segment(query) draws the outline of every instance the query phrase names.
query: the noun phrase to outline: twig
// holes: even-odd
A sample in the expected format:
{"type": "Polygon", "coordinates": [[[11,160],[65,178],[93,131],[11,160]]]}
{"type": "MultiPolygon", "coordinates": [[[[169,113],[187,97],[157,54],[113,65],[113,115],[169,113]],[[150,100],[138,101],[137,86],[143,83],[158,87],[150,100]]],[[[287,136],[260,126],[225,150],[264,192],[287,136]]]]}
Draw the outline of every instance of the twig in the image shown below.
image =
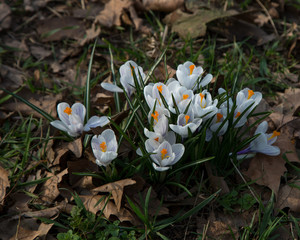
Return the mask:
{"type": "Polygon", "coordinates": [[[279,35],[274,23],[271,16],[270,15],[268,11],[264,5],[259,1],[261,0],[256,0],[257,2],[261,7],[267,15],[270,21],[275,33],[278,38],[279,36],[279,35]]]}

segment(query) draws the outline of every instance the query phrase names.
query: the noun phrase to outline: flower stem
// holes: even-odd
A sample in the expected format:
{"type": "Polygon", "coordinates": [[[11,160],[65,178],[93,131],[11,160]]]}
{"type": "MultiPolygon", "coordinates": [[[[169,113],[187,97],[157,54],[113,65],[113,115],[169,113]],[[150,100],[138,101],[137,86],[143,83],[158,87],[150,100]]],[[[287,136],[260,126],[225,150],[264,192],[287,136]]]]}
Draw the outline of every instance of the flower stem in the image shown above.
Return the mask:
{"type": "Polygon", "coordinates": [[[166,177],[166,171],[162,171],[164,172],[160,172],[159,177],[159,182],[162,183],[163,183],[166,177]]]}

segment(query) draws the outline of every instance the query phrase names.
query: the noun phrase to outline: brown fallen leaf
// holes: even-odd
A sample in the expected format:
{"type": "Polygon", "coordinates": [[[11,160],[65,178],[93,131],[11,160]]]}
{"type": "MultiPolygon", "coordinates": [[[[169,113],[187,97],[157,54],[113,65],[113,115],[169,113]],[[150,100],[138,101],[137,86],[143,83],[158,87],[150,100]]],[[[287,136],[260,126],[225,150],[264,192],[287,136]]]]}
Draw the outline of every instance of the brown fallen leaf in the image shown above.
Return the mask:
{"type": "Polygon", "coordinates": [[[80,46],[82,46],[87,43],[88,43],[92,40],[96,38],[100,34],[101,30],[100,26],[98,26],[94,23],[93,23],[91,28],[86,30],[86,32],[84,38],[80,40],[80,46]]]}
{"type": "Polygon", "coordinates": [[[38,10],[38,9],[46,6],[49,1],[52,1],[50,0],[42,0],[44,1],[38,0],[24,0],[24,6],[26,11],[30,11],[32,12],[38,10]]]}
{"type": "Polygon", "coordinates": [[[291,211],[298,213],[300,213],[300,189],[299,191],[300,184],[299,182],[295,182],[297,183],[294,183],[295,187],[294,187],[291,185],[285,185],[280,188],[278,195],[278,199],[276,203],[275,208],[280,209],[282,209],[286,207],[290,208],[291,211]]]}
{"type": "Polygon", "coordinates": [[[20,226],[17,230],[16,234],[12,237],[11,236],[10,240],[17,240],[15,239],[22,240],[32,240],[38,237],[45,237],[51,228],[52,228],[53,224],[49,224],[41,223],[38,229],[39,230],[33,230],[25,228],[22,227],[24,226],[20,226]]]}
{"type": "Polygon", "coordinates": [[[210,22],[219,18],[222,18],[239,14],[236,10],[223,11],[215,9],[208,10],[204,9],[200,9],[196,11],[192,14],[186,13],[179,9],[177,10],[169,14],[164,18],[163,22],[171,26],[172,28],[172,32],[176,32],[182,38],[194,38],[204,36],[206,33],[206,24],[210,22]]]}
{"type": "Polygon", "coordinates": [[[171,12],[179,8],[184,5],[184,0],[171,0],[173,1],[167,0],[142,0],[142,3],[146,10],[150,10],[167,12],[171,12]]]}
{"type": "Polygon", "coordinates": [[[80,158],[82,154],[82,146],[83,148],[82,140],[83,139],[79,138],[75,140],[66,144],[67,149],[68,149],[77,157],[75,158],[80,158]]]}
{"type": "Polygon", "coordinates": [[[4,202],[4,200],[6,193],[6,188],[10,186],[10,183],[8,178],[9,174],[8,173],[5,169],[0,166],[0,211],[1,211],[2,206],[4,202]]]}
{"type": "Polygon", "coordinates": [[[30,46],[30,51],[33,56],[39,61],[40,61],[46,58],[47,57],[49,57],[52,53],[52,51],[46,49],[40,46],[32,45],[34,46],[30,46]]]}
{"type": "Polygon", "coordinates": [[[110,0],[110,1],[106,3],[104,9],[100,11],[98,15],[95,19],[94,23],[99,23],[103,26],[108,27],[117,26],[121,26],[121,22],[120,18],[123,11],[123,9],[128,9],[129,7],[132,3],[130,0],[110,0]]]}
{"type": "Polygon", "coordinates": [[[11,11],[10,7],[6,4],[7,3],[1,2],[0,7],[0,31],[5,30],[3,29],[8,29],[10,27],[11,23],[11,11]]]}
{"type": "Polygon", "coordinates": [[[111,193],[118,210],[119,211],[121,207],[121,203],[123,194],[124,187],[135,184],[136,182],[135,180],[129,179],[124,179],[118,181],[106,184],[102,186],[96,188],[91,191],[94,193],[105,192],[109,192],[111,193]]]}
{"type": "MultiPolygon", "coordinates": [[[[57,113],[56,110],[58,100],[59,102],[62,98],[62,94],[55,94],[43,95],[35,93],[34,94],[28,90],[24,89],[22,91],[17,94],[22,97],[26,100],[48,113],[54,117],[56,117],[57,113]]],[[[41,115],[26,104],[15,99],[13,99],[13,102],[7,103],[2,105],[2,108],[9,111],[16,111],[20,112],[25,115],[29,115],[33,114],[33,116],[38,118],[42,118],[42,115],[41,115]]]]}
{"type": "Polygon", "coordinates": [[[116,216],[121,222],[125,221],[129,221],[133,224],[137,224],[138,223],[134,216],[126,209],[122,207],[118,212],[116,205],[111,201],[107,199],[107,196],[96,195],[94,196],[79,196],[87,210],[95,214],[98,212],[103,210],[104,217],[105,216],[108,220],[111,215],[112,215],[116,216]]]}
{"type": "Polygon", "coordinates": [[[276,156],[270,156],[258,153],[250,162],[249,167],[245,174],[247,176],[252,180],[256,182],[257,184],[266,186],[273,190],[276,196],[278,196],[278,192],[280,184],[281,176],[283,176],[286,170],[287,170],[285,166],[286,161],[285,161],[282,156],[285,152],[287,158],[291,162],[300,162],[298,158],[294,144],[291,141],[287,135],[281,134],[274,145],[279,147],[281,151],[280,155],[276,156]]]}
{"type": "Polygon", "coordinates": [[[40,218],[38,217],[50,218],[58,214],[66,208],[67,204],[66,202],[60,202],[59,204],[55,206],[56,207],[41,209],[43,210],[33,211],[23,212],[21,215],[21,216],[33,218],[40,218]]]}
{"type": "Polygon", "coordinates": [[[48,19],[41,21],[40,22],[37,29],[38,34],[40,35],[43,42],[55,41],[59,41],[63,39],[70,39],[81,40],[84,36],[85,32],[85,28],[83,22],[76,19],[72,17],[66,16],[68,17],[58,18],[54,18],[48,19]]]}
{"type": "Polygon", "coordinates": [[[175,73],[176,75],[176,70],[171,67],[168,64],[165,68],[165,65],[162,61],[155,69],[153,73],[156,79],[163,82],[168,79],[174,77],[175,73]]]}
{"type": "Polygon", "coordinates": [[[40,192],[40,198],[44,201],[48,203],[51,203],[59,196],[60,192],[58,188],[58,185],[61,181],[63,176],[67,174],[68,173],[68,169],[66,169],[61,172],[57,174],[54,174],[50,172],[47,173],[46,177],[50,177],[43,185],[40,192]]]}
{"type": "Polygon", "coordinates": [[[1,64],[0,67],[0,85],[2,88],[15,90],[16,89],[20,87],[23,83],[25,77],[24,76],[23,72],[17,69],[1,64]]]}

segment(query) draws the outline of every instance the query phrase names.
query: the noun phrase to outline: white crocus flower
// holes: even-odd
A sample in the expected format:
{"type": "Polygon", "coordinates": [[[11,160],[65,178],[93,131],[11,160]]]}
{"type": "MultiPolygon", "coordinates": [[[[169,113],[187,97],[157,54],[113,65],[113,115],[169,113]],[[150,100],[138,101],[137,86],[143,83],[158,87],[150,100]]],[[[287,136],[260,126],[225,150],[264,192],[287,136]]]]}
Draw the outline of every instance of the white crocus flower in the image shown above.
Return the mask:
{"type": "Polygon", "coordinates": [[[75,137],[81,135],[83,131],[88,131],[92,128],[95,128],[99,126],[102,127],[107,124],[109,123],[109,119],[105,116],[101,117],[94,116],[89,119],[85,126],[84,125],[84,120],[86,112],[85,106],[84,105],[80,103],[76,103],[72,105],[72,107],[67,103],[63,102],[58,104],[57,109],[58,116],[60,120],[56,120],[51,122],[50,124],[60,130],[67,132],[70,136],[75,137]]]}
{"type": "Polygon", "coordinates": [[[218,101],[216,98],[213,102],[212,99],[211,94],[206,90],[205,90],[200,93],[195,95],[193,101],[193,109],[196,117],[199,117],[203,119],[203,121],[204,121],[212,117],[217,113],[218,109],[216,106],[217,106],[218,101]]]}
{"type": "Polygon", "coordinates": [[[180,64],[177,69],[176,74],[177,78],[181,85],[189,89],[195,90],[205,86],[211,82],[212,78],[212,74],[207,74],[201,81],[201,77],[203,73],[203,68],[199,66],[200,67],[196,67],[192,62],[188,61],[183,64],[180,64]]]}
{"type": "Polygon", "coordinates": [[[246,123],[248,115],[250,114],[252,106],[251,108],[250,106],[252,105],[253,107],[254,101],[255,100],[248,100],[244,102],[240,104],[242,105],[237,105],[236,109],[234,111],[233,122],[236,123],[234,127],[237,128],[242,126],[246,123]],[[241,118],[240,115],[242,114],[243,114],[241,118]],[[248,109],[248,110],[245,109],[249,108],[248,109]]]}
{"type": "Polygon", "coordinates": [[[188,90],[186,87],[179,85],[181,84],[177,81],[172,81],[171,83],[167,85],[170,92],[173,97],[171,102],[169,105],[169,109],[172,113],[176,113],[175,109],[175,105],[178,107],[180,113],[182,113],[184,112],[186,107],[192,100],[194,96],[194,94],[192,90],[188,90]],[[175,104],[174,103],[174,102],[175,99],[175,104]]]}
{"type": "Polygon", "coordinates": [[[94,155],[96,158],[96,164],[100,166],[108,166],[117,156],[117,149],[118,147],[116,137],[114,131],[110,129],[107,129],[103,131],[101,135],[96,136],[96,135],[92,137],[91,144],[94,155]]]}
{"type": "Polygon", "coordinates": [[[236,105],[239,106],[246,102],[247,101],[254,101],[253,107],[252,105],[250,112],[251,111],[260,103],[260,102],[262,98],[262,94],[259,92],[253,92],[255,91],[248,89],[250,88],[246,88],[238,92],[236,99],[236,105]]]}
{"type": "Polygon", "coordinates": [[[144,96],[148,105],[150,109],[153,109],[155,104],[156,104],[156,106],[164,108],[165,107],[162,98],[161,100],[161,95],[162,95],[168,105],[172,103],[172,100],[171,95],[168,88],[165,84],[161,83],[151,84],[151,83],[144,87],[144,96]]]}
{"type": "Polygon", "coordinates": [[[163,142],[156,148],[157,144],[155,147],[151,146],[155,141],[149,140],[148,142],[148,139],[145,143],[146,145],[147,152],[154,153],[150,155],[150,156],[153,162],[153,166],[155,170],[160,171],[165,171],[167,170],[173,165],[180,160],[184,153],[184,146],[181,144],[175,144],[171,145],[169,142],[165,141],[163,142]]]}
{"type": "MultiPolygon", "coordinates": [[[[221,110],[220,108],[215,116],[214,116],[210,126],[207,130],[206,133],[206,141],[210,141],[212,137],[214,131],[215,133],[223,123],[227,116],[227,109],[225,108],[221,108],[221,110]]],[[[219,131],[217,135],[218,136],[222,136],[227,130],[228,126],[228,122],[226,119],[226,121],[219,131]]]]}
{"type": "Polygon", "coordinates": [[[176,133],[183,137],[184,138],[188,137],[189,131],[188,129],[190,129],[191,133],[194,133],[199,127],[202,122],[202,119],[198,118],[194,118],[194,114],[193,110],[190,109],[186,114],[181,113],[178,117],[177,120],[177,125],[173,124],[170,124],[170,128],[176,133]]]}
{"type": "Polygon", "coordinates": [[[268,128],[268,123],[264,120],[257,128],[255,132],[255,135],[260,134],[259,136],[250,143],[250,152],[257,152],[272,156],[275,156],[280,154],[280,149],[276,146],[272,146],[273,143],[277,140],[277,136],[281,135],[280,134],[279,132],[275,131],[271,134],[266,134],[266,132],[268,128]]]}
{"type": "MultiPolygon", "coordinates": [[[[134,73],[135,73],[136,76],[139,84],[141,85],[141,81],[144,81],[145,77],[142,67],[138,66],[134,61],[130,60],[121,66],[119,70],[120,74],[120,82],[123,87],[128,95],[129,96],[131,96],[135,90],[135,88],[134,73]],[[134,69],[133,73],[132,67],[134,69]]],[[[123,90],[119,87],[114,84],[106,83],[101,83],[101,86],[105,89],[112,92],[123,92],[123,90]]]]}

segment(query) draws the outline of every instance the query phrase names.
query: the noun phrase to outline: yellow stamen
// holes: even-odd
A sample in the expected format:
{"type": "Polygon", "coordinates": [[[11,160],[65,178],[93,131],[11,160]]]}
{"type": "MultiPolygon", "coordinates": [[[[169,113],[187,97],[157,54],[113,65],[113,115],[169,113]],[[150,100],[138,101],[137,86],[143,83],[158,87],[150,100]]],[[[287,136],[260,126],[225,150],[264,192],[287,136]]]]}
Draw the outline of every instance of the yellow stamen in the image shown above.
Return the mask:
{"type": "Polygon", "coordinates": [[[188,99],[189,95],[187,94],[183,94],[183,100],[184,100],[188,99]]]}
{"type": "Polygon", "coordinates": [[[158,121],[158,117],[159,115],[157,111],[155,111],[154,114],[152,112],[151,117],[155,118],[153,119],[157,121],[158,121]]]}
{"type": "Polygon", "coordinates": [[[162,90],[163,86],[161,85],[159,86],[157,86],[158,91],[162,93],[162,90]]]}
{"type": "Polygon", "coordinates": [[[235,117],[236,118],[237,118],[242,114],[239,112],[238,111],[235,117]]]}
{"type": "Polygon", "coordinates": [[[271,137],[267,139],[270,140],[271,140],[271,139],[280,135],[280,132],[274,131],[273,132],[273,133],[271,137]]]}
{"type": "Polygon", "coordinates": [[[192,74],[195,67],[195,65],[191,65],[189,66],[190,72],[190,76],[192,74]]]}
{"type": "Polygon", "coordinates": [[[107,151],[107,147],[105,142],[102,142],[100,145],[100,149],[102,152],[106,152],[107,151]]]}
{"type": "Polygon", "coordinates": [[[190,118],[190,116],[186,115],[185,114],[185,118],[186,124],[187,124],[190,118]]]}
{"type": "Polygon", "coordinates": [[[155,138],[154,140],[158,142],[159,141],[159,137],[155,138]]]}
{"type": "Polygon", "coordinates": [[[220,122],[223,117],[224,116],[220,113],[217,113],[217,123],[220,122]]]}
{"type": "Polygon", "coordinates": [[[162,160],[168,157],[169,156],[166,156],[168,152],[167,149],[162,149],[161,154],[161,156],[162,160]]]}
{"type": "Polygon", "coordinates": [[[254,94],[253,90],[248,90],[248,99],[250,99],[254,94]]]}
{"type": "Polygon", "coordinates": [[[72,109],[70,107],[66,107],[64,111],[66,113],[69,115],[73,114],[72,113],[72,109]]]}

